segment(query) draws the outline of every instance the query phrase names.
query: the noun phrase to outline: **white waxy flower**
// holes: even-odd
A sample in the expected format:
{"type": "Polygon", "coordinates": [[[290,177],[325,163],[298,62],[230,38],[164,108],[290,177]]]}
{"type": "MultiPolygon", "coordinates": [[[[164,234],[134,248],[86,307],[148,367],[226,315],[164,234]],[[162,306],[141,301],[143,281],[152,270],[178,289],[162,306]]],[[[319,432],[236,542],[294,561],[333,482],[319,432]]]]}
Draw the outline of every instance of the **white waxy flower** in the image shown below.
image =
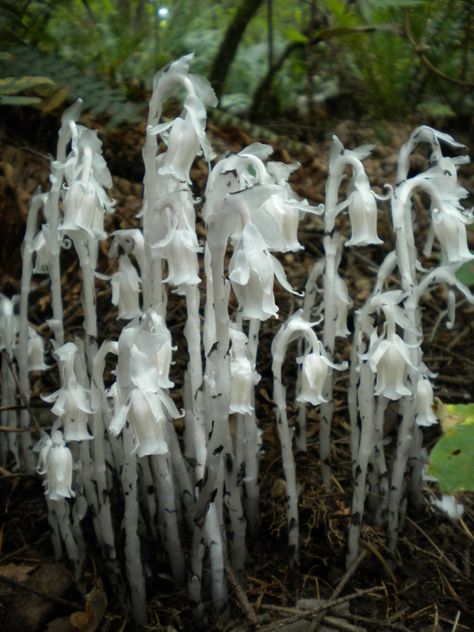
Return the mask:
{"type": "Polygon", "coordinates": [[[104,214],[106,210],[110,210],[111,204],[102,188],[92,180],[85,183],[80,181],[76,181],[71,184],[66,193],[64,200],[64,219],[60,229],[72,237],[78,236],[86,238],[104,239],[106,235],[104,231],[104,214]]]}
{"type": "Polygon", "coordinates": [[[301,378],[301,389],[296,401],[304,403],[305,402],[318,405],[327,401],[324,397],[322,393],[327,375],[328,371],[328,364],[325,358],[320,354],[312,352],[308,354],[304,357],[301,378]]]}
{"type": "Polygon", "coordinates": [[[365,172],[361,171],[354,178],[354,188],[348,200],[348,210],[351,223],[352,235],[350,240],[346,242],[345,246],[359,246],[384,243],[379,238],[377,234],[377,207],[375,197],[370,188],[370,184],[365,172]]]}
{"type": "Polygon", "coordinates": [[[163,135],[168,146],[167,151],[159,156],[157,161],[159,175],[172,175],[178,180],[191,184],[189,173],[193,162],[200,148],[200,143],[193,126],[192,122],[187,118],[177,117],[171,124],[166,123],[153,128],[153,133],[163,133],[169,127],[169,134],[163,135]]]}
{"type": "Polygon", "coordinates": [[[323,391],[328,372],[328,367],[338,370],[343,370],[347,367],[347,363],[335,364],[328,358],[324,350],[322,343],[318,340],[312,346],[311,352],[304,356],[302,364],[301,381],[301,388],[296,400],[302,403],[310,403],[313,405],[318,405],[327,401],[323,395],[323,391]]]}
{"type": "Polygon", "coordinates": [[[88,416],[93,412],[90,407],[88,391],[78,382],[75,373],[74,364],[78,349],[74,343],[69,342],[55,351],[54,355],[58,362],[61,384],[61,388],[56,392],[41,398],[48,403],[55,402],[51,411],[60,418],[64,429],[64,436],[66,441],[79,441],[91,439],[87,426],[88,416]]]}
{"type": "Polygon", "coordinates": [[[144,391],[155,391],[159,388],[168,388],[174,385],[169,378],[173,347],[172,346],[171,335],[162,317],[151,309],[144,314],[140,328],[135,328],[137,332],[129,349],[129,369],[128,374],[132,384],[144,391]]]}
{"type": "Polygon", "coordinates": [[[101,143],[94,131],[73,124],[71,151],[64,165],[65,178],[68,184],[64,198],[64,218],[60,230],[73,238],[90,239],[105,239],[104,224],[104,213],[113,211],[113,203],[108,197],[104,188],[112,186],[112,179],[104,159],[101,154],[101,143]]]}
{"type": "Polygon", "coordinates": [[[16,336],[18,328],[17,318],[14,313],[14,306],[13,301],[9,299],[4,295],[0,293],[0,351],[5,350],[10,354],[12,353],[15,346],[16,336]]]}
{"type": "Polygon", "coordinates": [[[43,224],[39,232],[35,236],[33,240],[32,248],[35,254],[34,263],[34,274],[44,274],[48,272],[48,266],[51,254],[48,242],[50,239],[49,228],[47,224],[43,224]]]}
{"type": "Polygon", "coordinates": [[[231,361],[231,379],[230,404],[229,413],[251,414],[254,409],[252,403],[252,395],[254,383],[254,374],[252,364],[248,358],[241,357],[231,361]]]}
{"type": "Polygon", "coordinates": [[[426,376],[418,380],[416,394],[415,405],[416,415],[415,420],[418,426],[424,427],[433,425],[437,423],[437,419],[433,411],[433,404],[434,400],[433,393],[433,389],[430,381],[426,376]]]}
{"type": "Polygon", "coordinates": [[[410,396],[411,392],[405,384],[407,367],[416,368],[412,362],[410,356],[410,349],[407,345],[397,334],[393,333],[386,339],[378,339],[375,335],[372,338],[368,355],[368,359],[371,370],[376,374],[376,380],[375,395],[381,395],[392,400],[397,400],[404,396],[410,396]]]}
{"type": "Polygon", "coordinates": [[[229,276],[235,293],[243,310],[244,318],[254,318],[265,320],[272,316],[276,316],[278,311],[273,292],[274,275],[286,290],[296,294],[288,283],[282,265],[269,253],[266,243],[257,228],[250,221],[243,227],[241,237],[234,250],[229,266],[229,276]]]}
{"type": "Polygon", "coordinates": [[[170,231],[170,235],[163,241],[158,244],[162,255],[167,260],[168,270],[168,277],[163,280],[177,287],[184,284],[193,285],[200,284],[198,259],[196,255],[201,249],[198,244],[197,237],[194,231],[176,228],[170,231]]]}
{"type": "Polygon", "coordinates": [[[434,232],[440,244],[443,258],[443,264],[461,264],[466,261],[473,259],[474,257],[469,251],[467,243],[467,237],[466,224],[461,218],[460,214],[454,211],[450,212],[443,210],[434,209],[432,215],[434,232]]]}
{"type": "Polygon", "coordinates": [[[49,368],[44,361],[44,343],[43,339],[36,331],[33,327],[29,326],[28,329],[28,367],[29,371],[42,371],[49,368]]]}
{"type": "Polygon", "coordinates": [[[236,328],[232,326],[230,333],[232,343],[231,350],[231,380],[230,403],[229,413],[251,414],[254,409],[252,402],[252,396],[254,385],[258,383],[260,376],[254,369],[247,347],[248,341],[247,336],[236,328]]]}
{"type": "Polygon", "coordinates": [[[170,397],[161,390],[155,393],[141,391],[139,388],[134,388],[131,393],[127,403],[119,405],[109,425],[109,431],[114,435],[119,435],[127,419],[129,419],[134,435],[136,449],[139,457],[155,454],[166,454],[168,450],[164,425],[169,418],[178,418],[180,414],[170,397]]]}
{"type": "Polygon", "coordinates": [[[45,494],[51,501],[57,501],[76,496],[72,489],[73,461],[70,449],[65,445],[63,434],[58,430],[52,432],[51,439],[47,438],[41,447],[38,469],[40,473],[46,475],[45,484],[45,494]]]}
{"type": "Polygon", "coordinates": [[[451,495],[443,495],[441,499],[436,499],[432,502],[435,506],[449,516],[452,520],[459,520],[462,516],[464,512],[464,504],[457,502],[455,497],[451,495]]]}
{"type": "Polygon", "coordinates": [[[136,269],[126,254],[119,257],[119,268],[117,272],[112,275],[111,283],[112,287],[112,303],[118,307],[118,317],[122,319],[131,319],[142,314],[139,304],[140,288],[140,278],[136,269]]]}
{"type": "Polygon", "coordinates": [[[298,230],[300,206],[293,202],[283,199],[281,195],[277,194],[272,196],[263,204],[262,208],[272,217],[277,226],[283,242],[283,247],[277,248],[283,252],[302,250],[303,246],[299,243],[297,234],[298,230]]]}

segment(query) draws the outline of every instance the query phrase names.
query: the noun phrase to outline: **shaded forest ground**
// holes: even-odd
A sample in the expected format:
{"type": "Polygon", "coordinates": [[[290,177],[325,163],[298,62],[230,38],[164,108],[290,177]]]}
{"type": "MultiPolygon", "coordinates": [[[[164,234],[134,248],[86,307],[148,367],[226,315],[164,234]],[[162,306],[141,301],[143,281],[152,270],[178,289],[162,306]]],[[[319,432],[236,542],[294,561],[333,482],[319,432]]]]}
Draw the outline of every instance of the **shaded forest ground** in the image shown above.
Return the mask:
{"type": "MultiPolygon", "coordinates": [[[[309,452],[297,455],[301,513],[301,577],[297,587],[288,580],[283,478],[278,439],[273,423],[269,369],[271,333],[279,324],[273,321],[263,337],[259,371],[262,375],[258,415],[262,425],[265,450],[261,467],[262,506],[258,533],[248,544],[247,578],[242,590],[230,578],[231,598],[225,615],[210,621],[208,629],[231,631],[252,629],[273,630],[398,630],[427,631],[474,630],[473,585],[474,509],[470,498],[464,498],[466,509],[463,523],[453,523],[427,505],[418,515],[409,514],[395,559],[388,559],[383,531],[375,525],[364,527],[362,552],[351,572],[344,574],[345,543],[349,521],[351,485],[348,424],[346,406],[346,378],[338,380],[335,391],[337,412],[333,442],[334,492],[327,494],[320,481],[317,441],[318,411],[309,411],[309,452]]],[[[55,564],[49,537],[46,509],[40,480],[4,469],[0,473],[3,520],[0,533],[0,628],[7,630],[48,630],[57,632],[128,629],[128,614],[107,587],[107,573],[92,550],[88,564],[86,607],[83,598],[74,590],[67,567],[55,564]],[[70,616],[74,611],[76,627],[71,626],[70,616]]],[[[47,186],[50,153],[54,153],[58,120],[53,117],[41,118],[30,110],[4,111],[0,131],[0,290],[10,297],[18,291],[21,266],[20,250],[28,202],[38,185],[47,186]]],[[[366,164],[369,178],[376,190],[382,191],[384,183],[393,181],[398,151],[414,125],[406,124],[379,124],[376,129],[353,122],[325,120],[313,144],[290,149],[289,138],[282,136],[275,145],[274,159],[302,163],[291,182],[298,193],[316,205],[323,201],[330,136],[334,131],[348,148],[372,141],[377,146],[366,164]]],[[[468,351],[472,346],[474,308],[460,300],[455,327],[449,332],[443,325],[429,338],[447,298],[441,289],[424,299],[425,363],[437,374],[437,395],[444,401],[464,403],[473,399],[474,359],[468,351]]],[[[114,177],[115,214],[109,218],[109,230],[138,226],[137,214],[141,201],[141,150],[144,134],[144,125],[107,132],[96,122],[88,123],[101,129],[105,154],[114,177]]],[[[163,572],[155,572],[149,586],[149,630],[195,630],[185,595],[172,588],[164,561],[163,572]]],[[[380,214],[379,233],[384,240],[383,248],[347,249],[341,266],[356,307],[369,295],[378,263],[394,245],[386,207],[380,214]]],[[[300,290],[315,259],[322,255],[322,226],[312,217],[302,220],[300,236],[305,252],[285,255],[283,259],[291,284],[300,290]]],[[[81,333],[80,288],[73,256],[65,252],[64,269],[67,330],[72,334],[81,333]]],[[[255,139],[240,128],[210,122],[211,140],[218,153],[238,150],[255,139]]],[[[117,335],[116,315],[106,283],[98,280],[99,329],[105,337],[117,335]]],[[[31,294],[32,322],[39,327],[49,315],[47,284],[39,277],[31,294]]],[[[33,404],[40,407],[39,393],[54,390],[54,375],[36,376],[33,386],[33,404]]],[[[295,298],[278,292],[277,299],[283,319],[296,307],[295,298]]],[[[185,316],[178,304],[169,327],[178,342],[185,316]]],[[[462,184],[474,192],[474,169],[470,165],[462,169],[462,184]]],[[[201,190],[206,176],[205,165],[197,163],[193,170],[193,180],[201,190]]],[[[107,259],[104,245],[100,271],[110,275],[114,264],[107,259]]],[[[474,151],[474,137],[452,133],[474,151]]],[[[429,220],[420,214],[420,246],[429,220]]],[[[437,439],[437,429],[426,433],[428,448],[437,439]]],[[[349,345],[342,343],[337,350],[341,357],[347,357],[349,345]]],[[[413,169],[422,168],[422,155],[414,158],[413,169]]],[[[179,386],[180,360],[175,365],[175,380],[179,386]]],[[[156,550],[144,552],[156,564],[156,550]]],[[[340,226],[348,235],[349,226],[340,226]]]]}

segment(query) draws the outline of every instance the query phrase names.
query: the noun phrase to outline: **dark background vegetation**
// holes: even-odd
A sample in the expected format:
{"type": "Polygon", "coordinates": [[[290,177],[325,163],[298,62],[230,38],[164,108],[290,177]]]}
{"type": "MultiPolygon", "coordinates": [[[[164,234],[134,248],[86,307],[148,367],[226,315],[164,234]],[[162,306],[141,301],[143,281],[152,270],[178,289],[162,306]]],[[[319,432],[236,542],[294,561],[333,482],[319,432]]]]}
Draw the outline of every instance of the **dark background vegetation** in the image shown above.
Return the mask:
{"type": "MultiPolygon", "coordinates": [[[[378,145],[374,157],[366,161],[369,179],[380,191],[393,177],[397,152],[414,126],[425,122],[450,133],[473,149],[474,51],[474,1],[465,0],[159,0],[0,0],[0,290],[9,296],[17,293],[21,267],[20,251],[29,201],[37,186],[48,187],[50,155],[54,155],[60,115],[74,99],[84,99],[85,124],[99,129],[108,163],[114,177],[115,229],[138,225],[143,171],[141,157],[148,99],[154,73],[178,56],[195,51],[194,72],[208,77],[219,96],[219,110],[240,117],[229,124],[217,116],[208,124],[212,143],[218,152],[237,151],[255,139],[271,141],[278,160],[300,160],[301,166],[291,181],[298,193],[316,204],[322,202],[331,134],[335,132],[349,148],[368,142],[378,145]],[[274,140],[264,137],[262,130],[270,130],[274,140]],[[244,121],[261,126],[248,129],[244,121]]],[[[467,497],[465,524],[451,523],[427,505],[422,515],[407,521],[395,562],[386,560],[383,530],[369,525],[363,532],[364,556],[347,580],[345,592],[365,590],[342,617],[369,630],[468,631],[474,629],[472,603],[474,544],[474,508],[467,497]]],[[[211,629],[239,631],[250,629],[256,611],[265,630],[293,631],[301,621],[288,583],[284,500],[278,439],[271,423],[271,396],[261,391],[268,454],[262,465],[262,516],[258,537],[250,542],[245,593],[232,588],[233,621],[211,629]],[[275,619],[292,615],[287,625],[275,619]]],[[[298,459],[303,557],[301,594],[337,595],[345,584],[344,563],[349,515],[350,464],[345,407],[345,384],[336,386],[339,405],[336,423],[335,461],[340,484],[337,493],[327,494],[321,484],[316,456],[317,416],[310,417],[310,451],[298,459]]],[[[49,593],[45,602],[55,609],[43,612],[42,621],[61,618],[60,632],[72,632],[66,625],[71,609],[82,609],[82,599],[59,574],[65,568],[54,566],[42,585],[39,576],[52,560],[46,511],[39,480],[1,471],[0,498],[4,499],[4,525],[0,529],[0,568],[12,562],[18,585],[25,565],[36,566],[28,582],[32,590],[49,593]],[[51,598],[52,588],[81,604],[60,607],[51,598]]],[[[445,401],[470,401],[474,363],[468,351],[473,331],[473,308],[461,304],[453,331],[441,330],[427,346],[426,363],[438,374],[438,395],[445,401]]],[[[184,594],[171,590],[165,576],[158,574],[150,592],[148,630],[193,629],[190,609],[184,594]]],[[[351,295],[360,303],[367,299],[379,253],[352,249],[345,262],[351,295]]],[[[315,257],[321,256],[321,231],[307,222],[300,232],[307,251],[285,259],[293,286],[301,288],[315,257]]],[[[16,597],[0,589],[0,629],[16,629],[2,624],[4,614],[23,631],[45,629],[18,623],[21,615],[40,621],[28,589],[18,588],[16,597]]],[[[74,265],[64,260],[70,331],[82,329],[82,315],[77,309],[80,286],[74,265]]],[[[109,594],[108,612],[100,627],[82,629],[124,630],[128,614],[115,595],[109,594]]],[[[32,304],[34,324],[42,323],[48,310],[47,288],[41,285],[32,304]]],[[[431,330],[447,299],[440,292],[429,299],[424,316],[431,330]]],[[[107,291],[98,302],[106,330],[115,319],[107,291]]],[[[208,168],[197,161],[192,179],[203,190],[208,168]]],[[[474,170],[469,165],[461,169],[465,188],[474,190],[474,170]]],[[[392,230],[382,213],[379,228],[390,249],[392,230]]],[[[463,281],[473,286],[472,262],[464,267],[463,281]]],[[[37,401],[41,392],[55,390],[39,381],[32,392],[37,401]]],[[[99,587],[95,570],[88,582],[89,595],[99,587]]],[[[97,559],[97,577],[106,577],[97,559]]]]}
{"type": "Polygon", "coordinates": [[[155,71],[182,54],[195,51],[194,71],[210,78],[224,110],[267,124],[284,117],[302,124],[296,135],[322,124],[325,118],[336,116],[376,121],[420,117],[427,122],[443,120],[470,128],[473,108],[474,67],[473,49],[474,5],[471,0],[296,0],[291,3],[281,0],[4,0],[0,4],[0,102],[15,105],[33,103],[44,112],[55,111],[79,96],[84,99],[86,111],[106,115],[110,125],[141,120],[144,97],[155,71]]]}

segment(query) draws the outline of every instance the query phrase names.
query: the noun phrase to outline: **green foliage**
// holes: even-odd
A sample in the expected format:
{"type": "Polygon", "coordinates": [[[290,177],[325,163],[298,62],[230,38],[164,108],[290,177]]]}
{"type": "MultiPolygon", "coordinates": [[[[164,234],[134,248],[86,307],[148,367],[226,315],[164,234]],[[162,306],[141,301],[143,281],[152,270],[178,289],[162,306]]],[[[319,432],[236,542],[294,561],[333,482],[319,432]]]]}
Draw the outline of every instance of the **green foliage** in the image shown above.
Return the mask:
{"type": "Polygon", "coordinates": [[[465,263],[456,273],[456,277],[465,285],[469,287],[474,286],[474,261],[471,260],[465,263]]]}
{"type": "Polygon", "coordinates": [[[24,91],[29,91],[46,86],[51,87],[55,85],[53,81],[47,77],[39,76],[23,76],[19,78],[13,77],[0,78],[0,105],[28,105],[42,102],[39,97],[27,96],[18,96],[18,94],[24,91]]]}
{"type": "Polygon", "coordinates": [[[450,495],[462,491],[474,491],[474,403],[464,405],[460,404],[443,406],[443,411],[441,421],[447,428],[443,435],[431,452],[429,462],[428,473],[437,479],[442,493],[450,495]]]}
{"type": "MultiPolygon", "coordinates": [[[[82,97],[84,104],[84,111],[89,111],[94,114],[106,115],[109,119],[111,125],[117,125],[124,122],[137,122],[141,119],[140,112],[141,106],[128,102],[123,92],[119,89],[110,87],[106,82],[96,77],[85,75],[83,71],[54,54],[40,54],[34,47],[22,46],[10,50],[11,60],[7,63],[0,61],[0,74],[5,75],[8,71],[9,66],[13,63],[17,72],[22,75],[28,73],[42,73],[43,77],[23,77],[17,81],[20,85],[24,85],[26,80],[41,80],[42,85],[55,85],[61,88],[53,95],[49,94],[56,107],[61,105],[63,101],[68,100],[72,101],[82,97]]],[[[2,84],[0,82],[0,93],[2,84]]]]}
{"type": "MultiPolygon", "coordinates": [[[[284,110],[292,109],[313,90],[315,101],[324,102],[328,94],[319,88],[332,81],[331,97],[349,98],[347,112],[363,113],[373,118],[398,117],[417,112],[426,119],[449,118],[460,112],[469,114],[474,106],[473,90],[468,87],[474,81],[474,60],[471,34],[474,30],[474,4],[469,0],[378,0],[320,0],[309,3],[303,0],[291,4],[284,0],[272,0],[273,25],[272,36],[274,61],[290,46],[294,50],[272,79],[272,100],[284,110]],[[459,82],[450,84],[446,76],[459,82]]],[[[229,0],[218,2],[203,0],[167,0],[169,15],[166,19],[157,18],[158,0],[0,0],[0,34],[6,47],[25,40],[45,55],[45,69],[36,63],[35,72],[56,82],[60,89],[65,76],[65,94],[75,98],[85,86],[90,108],[96,111],[114,111],[125,119],[129,114],[122,93],[128,96],[149,83],[156,69],[173,59],[194,49],[196,55],[195,72],[206,74],[211,67],[221,40],[238,4],[229,0]],[[108,107],[95,102],[92,92],[93,79],[100,82],[108,107]],[[116,86],[112,91],[104,89],[105,82],[116,86]],[[59,67],[61,61],[69,63],[69,69],[59,67]]],[[[252,95],[268,71],[268,30],[267,15],[264,2],[246,30],[227,79],[223,105],[241,114],[252,103],[252,95]]],[[[44,85],[17,97],[38,99],[44,85]]],[[[33,70],[28,67],[25,76],[33,76],[33,70]]]]}

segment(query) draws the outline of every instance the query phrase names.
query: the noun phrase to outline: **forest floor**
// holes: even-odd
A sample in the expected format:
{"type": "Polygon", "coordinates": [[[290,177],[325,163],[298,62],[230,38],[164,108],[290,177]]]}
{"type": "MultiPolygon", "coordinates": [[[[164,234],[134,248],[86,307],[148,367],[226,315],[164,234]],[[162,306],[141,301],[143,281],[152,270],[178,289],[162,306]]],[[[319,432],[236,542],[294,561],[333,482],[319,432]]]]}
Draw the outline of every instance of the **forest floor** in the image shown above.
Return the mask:
{"type": "MultiPolygon", "coordinates": [[[[208,623],[207,629],[225,632],[252,630],[307,631],[312,630],[449,632],[474,631],[474,502],[466,495],[462,498],[466,510],[462,522],[453,522],[426,503],[420,511],[408,513],[395,558],[388,556],[383,529],[376,525],[363,527],[361,553],[347,573],[345,567],[346,542],[350,513],[351,473],[345,378],[338,380],[335,391],[336,415],[333,432],[333,490],[329,493],[321,484],[317,444],[318,412],[310,411],[308,419],[309,450],[296,456],[300,487],[301,573],[297,586],[288,576],[283,478],[278,439],[273,420],[269,375],[270,339],[267,329],[258,369],[262,376],[258,416],[262,423],[265,451],[261,465],[261,514],[257,534],[249,540],[245,584],[240,589],[229,572],[230,596],[228,609],[208,623]]],[[[0,628],[8,632],[20,631],[81,632],[129,630],[129,612],[107,588],[106,572],[92,550],[88,567],[86,601],[74,588],[66,563],[56,563],[50,542],[46,506],[40,479],[2,468],[0,472],[0,494],[3,519],[0,529],[0,628]]],[[[0,126],[0,291],[10,297],[18,292],[21,269],[20,251],[29,199],[38,186],[48,187],[49,153],[53,154],[58,120],[25,112],[6,113],[0,126]]],[[[376,129],[350,121],[327,122],[313,145],[290,150],[286,136],[277,142],[273,159],[302,163],[291,179],[297,193],[315,205],[323,202],[331,129],[350,149],[367,142],[376,144],[372,155],[365,163],[371,184],[382,193],[384,183],[394,181],[397,152],[412,130],[410,124],[378,124],[376,129]]],[[[445,402],[467,403],[473,399],[474,369],[473,343],[474,308],[459,296],[455,326],[449,332],[443,323],[438,327],[438,318],[446,305],[446,293],[441,289],[424,298],[424,361],[436,375],[436,395],[445,402]]],[[[145,130],[143,126],[100,133],[114,181],[115,214],[109,218],[108,230],[138,226],[142,187],[141,148],[145,130]]],[[[381,248],[347,249],[341,265],[356,307],[369,295],[377,266],[394,245],[386,209],[380,213],[379,234],[385,241],[381,248]]],[[[185,593],[174,590],[165,573],[158,573],[149,590],[148,630],[196,630],[185,593]]],[[[301,223],[300,239],[306,250],[282,257],[292,287],[301,289],[315,259],[322,255],[322,227],[312,216],[301,223]]],[[[79,306],[80,285],[72,255],[64,255],[66,319],[69,335],[81,332],[82,316],[79,306]]],[[[211,141],[218,152],[237,151],[256,139],[236,127],[210,122],[211,141]]],[[[116,314],[105,282],[97,280],[101,336],[117,335],[116,314]]],[[[39,327],[49,315],[48,287],[40,278],[31,294],[31,322],[39,327]]],[[[41,407],[39,394],[54,389],[54,379],[35,375],[32,404],[41,407]]],[[[295,299],[280,291],[276,297],[283,318],[295,308],[295,299]]],[[[469,165],[461,169],[463,185],[474,192],[474,169],[469,165]]],[[[176,308],[170,327],[178,337],[185,313],[176,308]]],[[[192,175],[199,188],[206,179],[205,166],[197,162],[192,175]]],[[[421,212],[419,224],[421,251],[428,218],[421,212]]],[[[440,433],[430,428],[425,437],[428,450],[440,433]]],[[[111,274],[104,245],[102,273],[111,274]]],[[[347,357],[348,344],[338,346],[339,357],[347,357]]],[[[474,136],[459,138],[474,150],[474,136]]],[[[414,157],[413,168],[422,167],[422,156],[414,157]]],[[[422,257],[422,263],[428,267],[432,260],[422,257]]],[[[350,226],[342,224],[341,228],[347,235],[350,226]]],[[[474,247],[473,232],[469,244],[474,247]]]]}

